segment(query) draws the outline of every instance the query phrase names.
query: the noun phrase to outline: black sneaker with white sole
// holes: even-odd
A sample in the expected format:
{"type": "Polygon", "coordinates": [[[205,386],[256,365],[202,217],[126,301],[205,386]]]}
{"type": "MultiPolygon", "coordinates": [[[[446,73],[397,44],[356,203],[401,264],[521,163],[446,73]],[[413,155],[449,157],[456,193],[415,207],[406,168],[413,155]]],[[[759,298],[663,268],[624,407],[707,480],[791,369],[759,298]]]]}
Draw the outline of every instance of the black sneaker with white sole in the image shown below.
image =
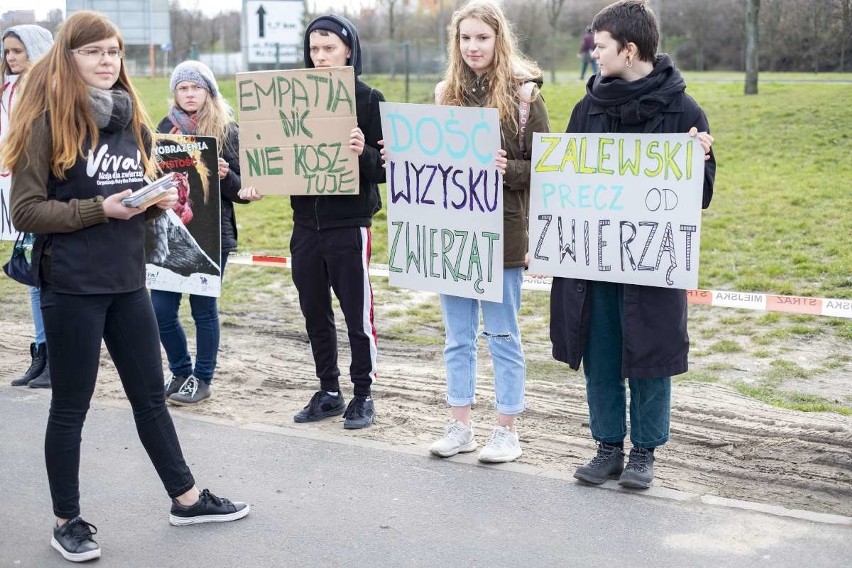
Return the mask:
{"type": "Polygon", "coordinates": [[[188,376],[184,376],[171,374],[169,378],[166,379],[164,387],[165,391],[165,398],[168,399],[172,394],[176,394],[178,392],[188,379],[188,376]]]}
{"type": "Polygon", "coordinates": [[[300,423],[315,422],[327,418],[343,414],[346,409],[344,397],[341,392],[338,391],[337,395],[331,395],[327,391],[322,390],[315,392],[309,402],[304,408],[294,415],[294,421],[300,423]]]}
{"type": "Polygon", "coordinates": [[[190,375],[177,392],[171,395],[166,399],[168,403],[179,406],[191,406],[209,398],[211,395],[211,388],[210,383],[199,379],[192,375],[190,375]]]}
{"type": "Polygon", "coordinates": [[[172,525],[179,526],[215,522],[226,522],[240,519],[248,515],[250,510],[249,504],[241,502],[232,502],[227,499],[218,497],[204,489],[201,493],[197,502],[190,506],[183,506],[173,499],[169,520],[172,525]]]}
{"type": "Polygon", "coordinates": [[[69,520],[61,526],[54,527],[51,545],[56,550],[67,560],[74,562],[83,562],[101,557],[101,549],[97,542],[92,538],[98,529],[78,516],[69,520]]]}
{"type": "Polygon", "coordinates": [[[362,396],[356,395],[350,402],[344,414],[344,429],[360,429],[368,427],[373,424],[375,412],[373,400],[370,396],[362,396]]]}

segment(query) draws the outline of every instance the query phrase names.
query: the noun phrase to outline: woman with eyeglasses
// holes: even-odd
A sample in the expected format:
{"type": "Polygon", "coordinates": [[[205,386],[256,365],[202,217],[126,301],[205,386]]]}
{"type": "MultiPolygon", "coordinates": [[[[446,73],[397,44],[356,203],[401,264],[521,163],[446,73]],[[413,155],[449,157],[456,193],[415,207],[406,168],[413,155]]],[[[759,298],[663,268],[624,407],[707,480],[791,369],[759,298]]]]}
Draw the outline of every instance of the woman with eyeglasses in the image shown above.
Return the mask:
{"type": "MultiPolygon", "coordinates": [[[[157,128],[158,133],[216,137],[219,154],[218,165],[221,201],[221,271],[222,277],[229,253],[237,248],[237,228],[234,211],[234,203],[246,203],[262,198],[251,188],[241,189],[239,154],[239,131],[230,107],[219,91],[214,74],[208,66],[198,61],[184,61],[175,68],[171,77],[170,85],[173,97],[168,115],[162,119],[157,128]],[[240,198],[240,191],[249,198],[240,198]]],[[[167,402],[178,405],[192,405],[207,399],[211,393],[211,384],[216,366],[220,335],[220,325],[216,297],[189,294],[189,301],[196,334],[196,358],[194,368],[187,342],[187,338],[178,316],[182,293],[152,289],[151,296],[159,327],[160,339],[167,355],[171,375],[166,382],[167,402]]]]}
{"type": "MultiPolygon", "coordinates": [[[[0,89],[0,142],[9,134],[12,108],[16,103],[21,91],[24,75],[33,62],[48,50],[53,42],[53,37],[48,30],[36,25],[19,25],[7,28],[2,35],[3,57],[0,61],[0,78],[2,82],[0,89]]],[[[28,386],[32,388],[49,388],[51,384],[46,349],[46,343],[40,307],[40,294],[37,287],[29,286],[30,300],[35,333],[34,340],[30,345],[31,363],[26,372],[12,381],[12,386],[28,386]]],[[[8,178],[9,172],[0,166],[0,178],[8,178]]]]}
{"type": "Polygon", "coordinates": [[[13,222],[22,230],[39,234],[33,250],[34,273],[39,283],[53,389],[45,441],[46,465],[55,518],[51,545],[68,561],[83,561],[100,557],[102,551],[92,537],[98,530],[80,517],[79,471],[82,428],[95,387],[102,339],[106,344],[131,405],[139,436],[172,502],[169,520],[174,525],[237,520],[248,515],[250,505],[219,498],[207,491],[199,491],[187,465],[164,400],[162,364],[156,320],[145,285],[144,224],[175,204],[176,194],[171,192],[148,210],[125,207],[121,200],[145,185],[143,175],[154,176],[148,120],[122,62],[124,43],[117,27],[100,14],[85,11],[73,14],[63,25],[51,50],[33,66],[0,157],[12,172],[11,206],[13,222]]]}

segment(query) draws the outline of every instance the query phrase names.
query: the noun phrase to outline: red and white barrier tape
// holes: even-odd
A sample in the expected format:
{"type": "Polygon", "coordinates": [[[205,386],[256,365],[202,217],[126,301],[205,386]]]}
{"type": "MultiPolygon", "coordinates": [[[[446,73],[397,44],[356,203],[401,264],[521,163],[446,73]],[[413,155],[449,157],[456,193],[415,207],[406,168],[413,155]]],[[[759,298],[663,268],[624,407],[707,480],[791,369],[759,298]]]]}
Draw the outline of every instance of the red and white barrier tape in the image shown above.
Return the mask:
{"type": "MultiPolygon", "coordinates": [[[[852,319],[852,300],[833,299],[745,292],[703,290],[687,290],[687,296],[689,304],[707,305],[765,311],[837,317],[852,319]]],[[[291,269],[291,260],[287,257],[237,254],[231,254],[227,263],[260,266],[272,266],[291,269]]],[[[531,290],[550,291],[552,278],[525,274],[523,288],[531,290]]],[[[370,275],[387,277],[389,275],[388,264],[370,264],[370,275]]]]}

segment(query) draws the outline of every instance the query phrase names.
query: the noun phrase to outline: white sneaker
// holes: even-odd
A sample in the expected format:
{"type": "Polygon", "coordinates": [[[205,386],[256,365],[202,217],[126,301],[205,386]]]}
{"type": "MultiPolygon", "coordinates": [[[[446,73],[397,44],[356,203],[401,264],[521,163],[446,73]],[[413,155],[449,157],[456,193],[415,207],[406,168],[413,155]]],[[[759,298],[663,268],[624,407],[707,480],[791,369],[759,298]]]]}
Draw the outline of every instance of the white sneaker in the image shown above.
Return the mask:
{"type": "Polygon", "coordinates": [[[507,427],[503,426],[499,426],[494,429],[488,442],[478,456],[478,461],[486,463],[501,463],[513,461],[522,455],[522,451],[519,442],[518,435],[507,427]]]}
{"type": "Polygon", "coordinates": [[[474,438],[473,423],[468,427],[459,421],[455,420],[446,428],[444,437],[435,442],[430,446],[429,451],[433,454],[442,457],[449,457],[460,453],[473,452],[477,447],[477,443],[474,438]]]}

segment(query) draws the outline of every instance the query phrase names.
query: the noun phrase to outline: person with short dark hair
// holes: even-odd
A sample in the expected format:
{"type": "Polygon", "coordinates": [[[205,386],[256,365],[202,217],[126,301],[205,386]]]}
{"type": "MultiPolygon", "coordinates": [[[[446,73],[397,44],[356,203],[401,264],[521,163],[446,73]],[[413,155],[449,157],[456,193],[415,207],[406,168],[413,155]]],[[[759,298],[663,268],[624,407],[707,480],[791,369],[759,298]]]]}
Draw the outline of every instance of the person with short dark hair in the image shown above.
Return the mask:
{"type": "MultiPolygon", "coordinates": [[[[586,483],[599,484],[610,478],[617,478],[620,485],[631,488],[647,488],[652,484],[655,449],[668,441],[671,399],[671,376],[686,372],[689,341],[687,334],[687,299],[685,290],[554,277],[551,293],[551,316],[550,331],[554,357],[577,370],[582,360],[585,375],[590,431],[599,448],[593,459],[576,470],[574,477],[586,483]],[[623,440],[627,434],[625,378],[630,388],[630,439],[633,445],[625,468],[623,440]]],[[[592,21],[599,74],[588,80],[585,97],[574,107],[566,132],[584,133],[687,133],[698,138],[705,153],[704,183],[702,205],[708,207],[712,198],[716,166],[707,117],[695,101],[685,91],[686,83],[668,55],[655,53],[659,39],[656,17],[643,0],[621,0],[602,9],[592,21]]]]}

